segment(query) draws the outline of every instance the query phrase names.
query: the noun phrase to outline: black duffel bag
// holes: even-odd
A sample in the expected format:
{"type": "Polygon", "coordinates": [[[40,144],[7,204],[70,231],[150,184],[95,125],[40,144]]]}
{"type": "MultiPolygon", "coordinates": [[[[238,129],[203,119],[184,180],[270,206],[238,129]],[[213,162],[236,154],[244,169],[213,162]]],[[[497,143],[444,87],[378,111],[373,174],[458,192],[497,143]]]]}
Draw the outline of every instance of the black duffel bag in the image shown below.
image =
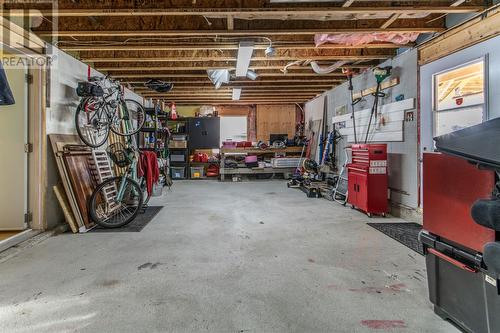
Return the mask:
{"type": "Polygon", "coordinates": [[[80,81],[82,82],[78,82],[78,85],[76,89],[76,92],[79,97],[100,97],[104,95],[104,91],[102,87],[93,83],[85,81],[80,81]]]}

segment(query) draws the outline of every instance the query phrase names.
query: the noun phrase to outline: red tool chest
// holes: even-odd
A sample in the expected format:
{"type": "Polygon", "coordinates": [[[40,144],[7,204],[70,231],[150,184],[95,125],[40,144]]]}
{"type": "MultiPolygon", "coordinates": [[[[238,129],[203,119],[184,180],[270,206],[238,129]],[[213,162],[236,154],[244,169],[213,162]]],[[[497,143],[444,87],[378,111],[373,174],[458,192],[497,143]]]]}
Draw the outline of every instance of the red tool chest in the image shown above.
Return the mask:
{"type": "Polygon", "coordinates": [[[387,144],[354,144],[352,147],[352,163],[348,164],[348,203],[357,208],[365,212],[370,216],[373,214],[379,214],[384,215],[388,210],[388,199],[387,152],[387,144]]]}

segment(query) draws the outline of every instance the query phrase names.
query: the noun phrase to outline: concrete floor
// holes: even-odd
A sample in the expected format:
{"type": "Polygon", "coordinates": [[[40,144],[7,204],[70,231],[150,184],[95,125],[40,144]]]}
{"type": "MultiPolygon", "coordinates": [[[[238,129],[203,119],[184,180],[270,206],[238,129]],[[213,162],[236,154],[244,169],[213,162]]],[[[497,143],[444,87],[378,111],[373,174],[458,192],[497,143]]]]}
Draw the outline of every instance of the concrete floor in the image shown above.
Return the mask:
{"type": "Polygon", "coordinates": [[[65,234],[50,238],[0,263],[0,332],[251,332],[458,332],[453,326],[434,315],[427,296],[424,258],[364,223],[383,219],[369,219],[363,214],[322,199],[308,199],[298,190],[287,189],[283,181],[224,183],[209,181],[175,182],[172,191],[152,202],[166,205],[157,217],[140,233],[113,233],[65,234]]]}

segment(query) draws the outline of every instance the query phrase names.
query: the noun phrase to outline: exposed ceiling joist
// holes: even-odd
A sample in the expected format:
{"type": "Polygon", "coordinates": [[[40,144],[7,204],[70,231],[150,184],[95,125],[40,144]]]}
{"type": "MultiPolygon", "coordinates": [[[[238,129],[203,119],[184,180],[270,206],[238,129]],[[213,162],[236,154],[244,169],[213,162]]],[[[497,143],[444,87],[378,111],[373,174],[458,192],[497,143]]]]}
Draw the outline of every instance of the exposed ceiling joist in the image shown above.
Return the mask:
{"type": "Polygon", "coordinates": [[[399,14],[393,14],[380,28],[382,29],[386,29],[393,23],[402,15],[399,14]]]}
{"type": "MultiPolygon", "coordinates": [[[[123,74],[113,74],[112,77],[115,78],[142,78],[146,77],[151,78],[165,78],[165,79],[177,77],[204,78],[208,78],[206,73],[198,74],[174,74],[168,73],[162,74],[158,73],[146,74],[123,74]]],[[[324,74],[320,75],[315,73],[292,73],[288,74],[280,73],[258,73],[259,77],[311,77],[340,77],[344,78],[345,75],[341,73],[336,73],[324,74]]]]}
{"type": "MultiPolygon", "coordinates": [[[[119,44],[111,45],[92,45],[68,46],[60,43],[58,47],[67,51],[185,51],[208,50],[217,50],[221,51],[228,50],[238,50],[238,44],[209,44],[187,45],[183,44],[179,45],[123,45],[119,44]]],[[[388,43],[382,44],[369,44],[353,46],[349,46],[340,44],[325,44],[315,48],[314,43],[278,44],[273,43],[273,47],[278,50],[313,50],[317,51],[322,50],[337,50],[360,49],[373,49],[386,48],[393,49],[403,47],[410,47],[415,44],[404,44],[406,45],[388,43]]],[[[255,50],[265,50],[270,44],[255,44],[255,50]]]]}
{"type": "MultiPolygon", "coordinates": [[[[164,66],[160,67],[156,66],[115,66],[117,67],[96,66],[96,70],[109,72],[112,71],[167,71],[201,71],[221,69],[227,69],[231,71],[237,70],[235,66],[222,65],[220,66],[164,66]]],[[[252,70],[258,70],[275,69],[279,70],[283,69],[285,65],[261,65],[259,66],[250,66],[249,69],[252,70]]],[[[286,67],[290,70],[313,70],[308,66],[296,66],[298,65],[286,67]]],[[[365,68],[369,66],[357,65],[352,66],[346,65],[339,67],[342,68],[365,68]]],[[[379,59],[384,59],[382,58],[376,58],[379,59]]]]}
{"type": "Polygon", "coordinates": [[[295,36],[302,35],[329,34],[360,33],[387,32],[396,32],[400,33],[409,32],[427,33],[445,31],[444,27],[399,27],[397,28],[347,28],[325,29],[295,29],[253,30],[132,30],[77,30],[73,31],[67,30],[45,31],[35,31],[36,34],[42,37],[136,37],[189,37],[212,36],[264,36],[291,35],[295,36]]]}
{"type": "Polygon", "coordinates": [[[304,19],[333,20],[346,15],[369,14],[386,14],[399,13],[407,15],[445,13],[463,13],[476,12],[482,10],[483,6],[463,6],[459,7],[445,6],[434,6],[430,5],[422,6],[388,6],[372,7],[368,6],[358,7],[351,6],[353,1],[346,1],[342,7],[323,7],[289,8],[285,9],[279,8],[212,8],[208,9],[198,8],[184,8],[154,9],[119,8],[83,9],[33,10],[29,11],[12,9],[7,13],[12,17],[26,16],[67,17],[107,17],[116,16],[120,17],[133,16],[139,17],[152,16],[160,16],[164,17],[173,16],[203,16],[209,18],[226,18],[231,15],[234,19],[254,20],[252,19],[279,19],[284,17],[290,19],[304,19]]]}
{"type": "MultiPolygon", "coordinates": [[[[208,62],[236,62],[236,57],[183,57],[179,56],[175,58],[149,57],[118,57],[114,58],[88,57],[84,57],[80,59],[85,62],[104,63],[111,63],[132,62],[136,63],[151,62],[208,62]]],[[[250,62],[265,62],[272,63],[278,61],[293,61],[302,59],[305,60],[328,61],[345,60],[359,61],[360,60],[377,60],[391,58],[393,54],[382,55],[342,55],[320,56],[310,56],[300,57],[299,55],[295,56],[276,56],[271,58],[267,57],[253,57],[250,62]]],[[[360,64],[355,67],[366,67],[360,64]]]]}
{"type": "Polygon", "coordinates": [[[450,6],[451,7],[455,7],[459,6],[464,3],[465,3],[466,0],[457,0],[453,2],[450,6]]]}
{"type": "MultiPolygon", "coordinates": [[[[233,86],[233,85],[227,87],[225,86],[217,89],[213,86],[188,86],[182,87],[174,86],[172,93],[197,92],[210,92],[214,93],[219,92],[230,92],[233,86]]],[[[305,86],[284,86],[274,85],[272,91],[295,92],[303,92],[320,91],[333,86],[333,85],[311,87],[305,86]]],[[[269,90],[270,86],[265,86],[260,88],[253,86],[242,86],[234,85],[242,88],[249,92],[260,92],[264,91],[269,90]]],[[[144,86],[143,87],[137,86],[131,88],[135,91],[153,92],[152,90],[144,86]]]]}
{"type": "MultiPolygon", "coordinates": [[[[258,100],[244,101],[234,101],[230,100],[226,101],[203,100],[191,101],[175,101],[177,105],[192,105],[209,104],[214,106],[221,105],[227,106],[228,105],[279,105],[288,104],[305,103],[309,99],[302,99],[300,100],[294,100],[296,101],[288,100],[268,100],[262,101],[258,100]]],[[[155,97],[151,97],[152,99],[169,100],[165,98],[160,96],[159,96],[155,97]]]]}
{"type": "MultiPolygon", "coordinates": [[[[291,78],[283,75],[285,78],[261,78],[261,77],[254,81],[248,80],[235,80],[230,82],[230,85],[247,85],[258,86],[262,84],[267,84],[272,83],[273,85],[286,84],[304,85],[327,84],[333,84],[345,81],[345,78],[336,77],[326,78],[318,75],[318,77],[302,78],[301,77],[291,78]]],[[[212,84],[207,76],[202,80],[198,79],[194,81],[191,77],[186,80],[180,79],[180,77],[174,78],[168,78],[168,73],[164,78],[170,82],[177,84],[195,84],[193,85],[201,84],[205,85],[212,84]]],[[[143,84],[149,80],[149,76],[145,75],[145,77],[137,78],[134,80],[121,80],[131,84],[143,84]]]]}

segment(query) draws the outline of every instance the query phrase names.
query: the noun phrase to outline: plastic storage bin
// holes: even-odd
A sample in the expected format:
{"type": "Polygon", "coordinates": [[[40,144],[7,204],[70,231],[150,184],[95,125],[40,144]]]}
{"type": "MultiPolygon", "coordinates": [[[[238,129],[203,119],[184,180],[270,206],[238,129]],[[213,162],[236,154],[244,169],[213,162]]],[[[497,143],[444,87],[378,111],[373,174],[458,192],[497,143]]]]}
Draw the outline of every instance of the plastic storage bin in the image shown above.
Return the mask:
{"type": "Polygon", "coordinates": [[[170,156],[171,163],[172,162],[185,162],[186,160],[186,155],[183,153],[180,154],[176,153],[172,153],[170,156]]]}
{"type": "Polygon", "coordinates": [[[185,167],[171,167],[171,175],[172,179],[184,179],[185,177],[185,167]]]}
{"type": "Polygon", "coordinates": [[[204,167],[190,167],[190,176],[192,179],[203,178],[205,177],[204,171],[204,167]]]}
{"type": "Polygon", "coordinates": [[[187,148],[187,141],[170,141],[168,145],[169,148],[176,149],[183,149],[187,148]]]}

